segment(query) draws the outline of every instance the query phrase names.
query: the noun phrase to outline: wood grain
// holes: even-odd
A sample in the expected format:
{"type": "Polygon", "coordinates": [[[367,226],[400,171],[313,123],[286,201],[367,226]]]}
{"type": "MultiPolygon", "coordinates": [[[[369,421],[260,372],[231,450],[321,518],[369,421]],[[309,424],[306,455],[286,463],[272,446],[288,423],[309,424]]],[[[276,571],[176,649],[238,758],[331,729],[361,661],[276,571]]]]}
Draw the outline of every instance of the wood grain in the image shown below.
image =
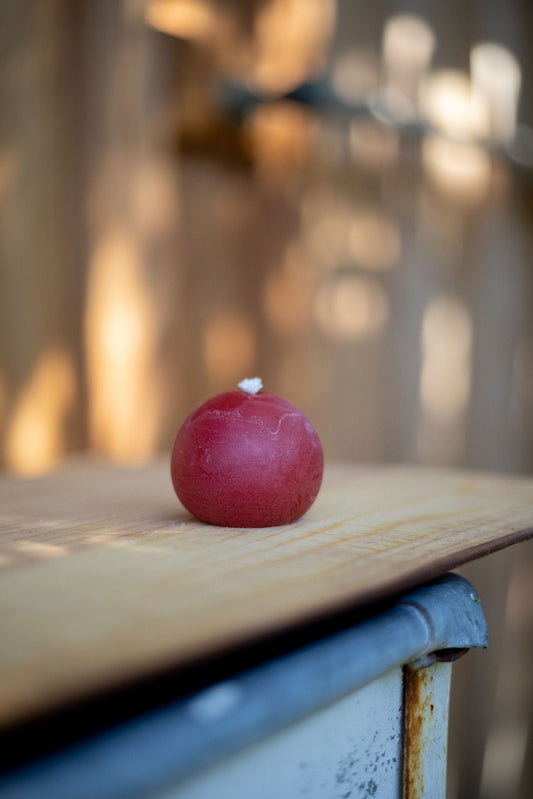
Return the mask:
{"type": "Polygon", "coordinates": [[[77,698],[165,668],[185,666],[264,635],[290,630],[293,626],[365,604],[407,588],[465,562],[533,535],[533,479],[402,466],[383,467],[329,466],[324,484],[316,503],[301,521],[286,527],[254,530],[211,527],[195,521],[177,503],[170,484],[167,458],[142,469],[123,469],[89,461],[73,461],[68,469],[37,480],[0,479],[0,728],[77,698]]]}

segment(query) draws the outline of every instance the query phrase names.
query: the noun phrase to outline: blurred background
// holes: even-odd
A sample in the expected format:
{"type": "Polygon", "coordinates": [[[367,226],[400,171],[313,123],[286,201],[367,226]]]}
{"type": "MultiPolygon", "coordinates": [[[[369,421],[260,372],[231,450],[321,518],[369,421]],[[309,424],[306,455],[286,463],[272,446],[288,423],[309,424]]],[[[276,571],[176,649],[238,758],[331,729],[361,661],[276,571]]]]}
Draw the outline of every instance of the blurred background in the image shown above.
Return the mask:
{"type": "MultiPolygon", "coordinates": [[[[410,462],[531,474],[533,470],[533,19],[529,0],[422,2],[337,0],[1,0],[0,13],[0,468],[11,473],[35,476],[57,466],[71,452],[89,451],[125,464],[139,464],[168,449],[185,415],[211,394],[234,387],[242,377],[260,374],[266,387],[301,406],[319,430],[327,460],[410,462]]],[[[473,652],[454,666],[448,791],[450,799],[528,799],[533,793],[533,548],[528,542],[462,569],[480,592],[492,637],[489,652],[473,652]]]]}

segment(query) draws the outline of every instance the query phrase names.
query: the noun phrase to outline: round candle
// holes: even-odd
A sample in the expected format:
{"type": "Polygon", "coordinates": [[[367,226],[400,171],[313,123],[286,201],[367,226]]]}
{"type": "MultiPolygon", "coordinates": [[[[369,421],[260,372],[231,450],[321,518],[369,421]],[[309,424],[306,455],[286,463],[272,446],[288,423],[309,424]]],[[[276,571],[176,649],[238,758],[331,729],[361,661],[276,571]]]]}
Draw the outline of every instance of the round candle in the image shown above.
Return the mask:
{"type": "Polygon", "coordinates": [[[263,391],[260,378],[254,378],[241,381],[238,389],[220,394],[204,402],[185,420],[176,437],[171,456],[171,477],[176,494],[186,509],[199,519],[215,525],[237,527],[263,527],[288,524],[300,518],[312,505],[320,488],[323,470],[323,453],[318,434],[307,417],[293,404],[271,393],[263,391]]]}

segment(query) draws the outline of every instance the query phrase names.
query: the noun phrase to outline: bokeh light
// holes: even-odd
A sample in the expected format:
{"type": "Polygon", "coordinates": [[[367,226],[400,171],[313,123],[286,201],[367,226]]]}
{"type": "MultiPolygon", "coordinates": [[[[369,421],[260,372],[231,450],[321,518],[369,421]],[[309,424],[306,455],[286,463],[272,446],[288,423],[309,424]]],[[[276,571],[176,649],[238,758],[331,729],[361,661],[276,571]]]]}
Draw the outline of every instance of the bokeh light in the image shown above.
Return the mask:
{"type": "Polygon", "coordinates": [[[20,474],[34,474],[45,470],[61,456],[65,449],[65,434],[69,416],[76,403],[76,380],[73,361],[67,352],[61,349],[54,348],[44,352],[38,361],[16,402],[14,410],[10,418],[6,436],[5,455],[8,468],[20,474]]]}
{"type": "Polygon", "coordinates": [[[365,276],[340,274],[331,276],[325,279],[318,289],[314,308],[316,321],[324,332],[335,339],[356,341],[379,333],[386,324],[389,313],[389,303],[387,295],[381,285],[375,280],[365,276]]]}

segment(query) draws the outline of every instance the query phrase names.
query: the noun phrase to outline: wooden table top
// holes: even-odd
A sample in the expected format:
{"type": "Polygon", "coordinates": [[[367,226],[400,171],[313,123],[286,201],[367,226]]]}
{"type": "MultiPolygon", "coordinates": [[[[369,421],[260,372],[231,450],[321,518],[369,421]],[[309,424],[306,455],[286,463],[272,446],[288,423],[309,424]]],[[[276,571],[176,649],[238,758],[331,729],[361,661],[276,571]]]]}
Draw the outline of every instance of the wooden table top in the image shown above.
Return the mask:
{"type": "Polygon", "coordinates": [[[405,466],[328,466],[318,499],[303,519],[289,526],[267,529],[235,529],[214,527],[197,522],[179,505],[171,487],[166,458],[141,469],[123,469],[93,461],[75,460],[67,468],[42,478],[27,480],[5,477],[0,482],[0,730],[65,703],[163,669],[184,667],[233,647],[390,596],[470,560],[533,535],[533,479],[405,466]]]}

